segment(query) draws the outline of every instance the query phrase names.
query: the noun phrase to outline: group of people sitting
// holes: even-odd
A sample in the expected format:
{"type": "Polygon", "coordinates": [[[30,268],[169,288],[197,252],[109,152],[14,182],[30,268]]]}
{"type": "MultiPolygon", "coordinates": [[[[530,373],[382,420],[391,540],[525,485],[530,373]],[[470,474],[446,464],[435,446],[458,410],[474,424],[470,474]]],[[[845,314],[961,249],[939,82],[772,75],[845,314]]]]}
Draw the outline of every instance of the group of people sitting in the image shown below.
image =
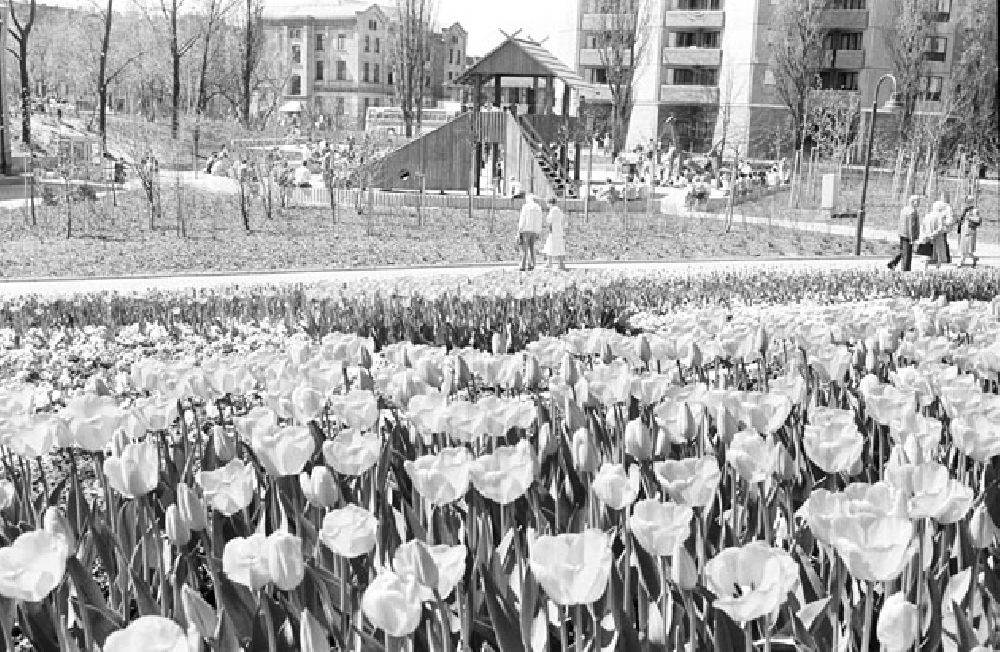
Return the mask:
{"type": "Polygon", "coordinates": [[[955,231],[959,236],[959,267],[965,266],[966,260],[971,258],[972,268],[978,264],[978,258],[975,254],[977,232],[982,220],[973,195],[969,195],[957,218],[950,203],[950,193],[943,191],[924,216],[920,218],[919,209],[924,197],[913,194],[900,212],[899,228],[900,250],[887,266],[891,269],[901,266],[902,271],[911,271],[913,255],[926,256],[926,268],[933,264],[938,268],[953,261],[948,238],[950,232],[955,231]]]}

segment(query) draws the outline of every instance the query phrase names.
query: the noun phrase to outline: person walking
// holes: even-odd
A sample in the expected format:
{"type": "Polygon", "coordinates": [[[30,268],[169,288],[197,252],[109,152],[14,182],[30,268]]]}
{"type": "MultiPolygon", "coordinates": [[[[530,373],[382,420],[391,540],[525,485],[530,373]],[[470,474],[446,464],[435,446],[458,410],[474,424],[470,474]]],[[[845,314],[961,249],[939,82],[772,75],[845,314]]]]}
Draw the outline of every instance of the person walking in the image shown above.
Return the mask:
{"type": "Polygon", "coordinates": [[[899,219],[899,230],[900,246],[899,251],[888,264],[889,269],[894,269],[898,264],[902,264],[901,271],[907,272],[911,270],[914,242],[920,235],[920,221],[918,209],[921,198],[919,195],[912,195],[909,199],[907,205],[902,208],[899,219]]]}
{"type": "Polygon", "coordinates": [[[949,265],[952,261],[950,248],[947,236],[949,231],[955,223],[954,211],[950,203],[950,193],[946,190],[942,190],[938,200],[933,203],[932,210],[938,213],[941,219],[944,257],[939,263],[943,262],[949,265]]]}
{"type": "Polygon", "coordinates": [[[526,271],[534,269],[535,263],[535,248],[538,237],[543,227],[544,216],[542,210],[533,194],[526,194],[525,201],[520,213],[518,225],[518,241],[522,256],[521,260],[520,271],[526,271]]]}
{"type": "Polygon", "coordinates": [[[542,252],[547,256],[547,268],[552,268],[553,260],[557,261],[558,268],[562,271],[566,271],[565,260],[565,214],[558,206],[557,197],[553,196],[548,199],[550,209],[546,218],[546,223],[549,228],[549,233],[542,252]]]}
{"type": "Polygon", "coordinates": [[[922,253],[926,250],[929,256],[927,260],[926,268],[935,263],[938,269],[947,259],[946,242],[946,228],[943,214],[937,207],[936,201],[922,220],[920,230],[920,246],[917,251],[922,253]]]}
{"type": "Polygon", "coordinates": [[[959,227],[959,231],[961,235],[960,244],[960,260],[958,264],[959,267],[964,267],[966,258],[972,257],[972,267],[976,267],[978,262],[978,258],[975,254],[977,235],[977,231],[981,223],[981,219],[977,207],[972,207],[964,216],[959,227]]]}

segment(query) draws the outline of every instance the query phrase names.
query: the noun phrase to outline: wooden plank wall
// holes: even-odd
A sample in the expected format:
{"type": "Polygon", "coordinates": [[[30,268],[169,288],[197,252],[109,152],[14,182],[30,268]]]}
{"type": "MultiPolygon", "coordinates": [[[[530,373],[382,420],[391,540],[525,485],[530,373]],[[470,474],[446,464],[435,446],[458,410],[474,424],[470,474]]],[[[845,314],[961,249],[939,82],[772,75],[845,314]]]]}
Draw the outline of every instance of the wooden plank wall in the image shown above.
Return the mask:
{"type": "Polygon", "coordinates": [[[375,180],[378,187],[406,190],[420,190],[421,182],[417,174],[423,170],[426,174],[426,188],[428,192],[464,190],[471,186],[472,153],[470,123],[470,113],[465,113],[439,128],[387,155],[382,166],[381,180],[375,180]],[[410,171],[409,180],[399,179],[402,170],[410,171]]]}

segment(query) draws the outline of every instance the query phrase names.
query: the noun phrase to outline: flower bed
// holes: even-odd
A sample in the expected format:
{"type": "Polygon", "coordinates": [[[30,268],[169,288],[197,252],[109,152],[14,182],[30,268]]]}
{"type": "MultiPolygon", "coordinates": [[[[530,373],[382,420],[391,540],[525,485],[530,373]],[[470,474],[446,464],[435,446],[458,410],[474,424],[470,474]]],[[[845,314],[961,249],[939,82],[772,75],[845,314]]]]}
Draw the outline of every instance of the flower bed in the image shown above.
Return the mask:
{"type": "Polygon", "coordinates": [[[703,279],[578,277],[565,288],[554,277],[511,292],[504,275],[446,287],[443,282],[362,289],[319,287],[181,297],[86,297],[67,303],[25,300],[17,310],[40,321],[7,331],[6,368],[17,377],[0,392],[0,429],[6,478],[0,482],[0,594],[10,616],[0,619],[8,650],[20,639],[39,649],[254,649],[503,649],[642,649],[645,642],[674,649],[910,649],[964,650],[999,645],[1000,494],[1000,303],[987,300],[990,271],[967,276],[809,275],[782,279],[760,275],[703,279]],[[437,319],[479,330],[478,346],[413,343],[404,322],[437,319]],[[326,331],[338,323],[378,323],[395,336],[372,337],[326,331]],[[941,298],[857,299],[905,289],[941,298]],[[619,330],[573,327],[608,315],[619,330]],[[63,309],[73,325],[52,319],[63,309]]]}

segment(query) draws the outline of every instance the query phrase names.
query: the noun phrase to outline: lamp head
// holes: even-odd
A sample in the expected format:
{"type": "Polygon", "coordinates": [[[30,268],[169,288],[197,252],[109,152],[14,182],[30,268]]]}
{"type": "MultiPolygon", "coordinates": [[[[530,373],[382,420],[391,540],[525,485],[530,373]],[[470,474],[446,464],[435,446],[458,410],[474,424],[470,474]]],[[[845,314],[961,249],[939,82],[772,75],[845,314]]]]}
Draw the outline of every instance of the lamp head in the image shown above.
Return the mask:
{"type": "Polygon", "coordinates": [[[899,96],[899,93],[894,91],[884,105],[883,110],[887,112],[891,112],[903,109],[903,104],[899,96]]]}

